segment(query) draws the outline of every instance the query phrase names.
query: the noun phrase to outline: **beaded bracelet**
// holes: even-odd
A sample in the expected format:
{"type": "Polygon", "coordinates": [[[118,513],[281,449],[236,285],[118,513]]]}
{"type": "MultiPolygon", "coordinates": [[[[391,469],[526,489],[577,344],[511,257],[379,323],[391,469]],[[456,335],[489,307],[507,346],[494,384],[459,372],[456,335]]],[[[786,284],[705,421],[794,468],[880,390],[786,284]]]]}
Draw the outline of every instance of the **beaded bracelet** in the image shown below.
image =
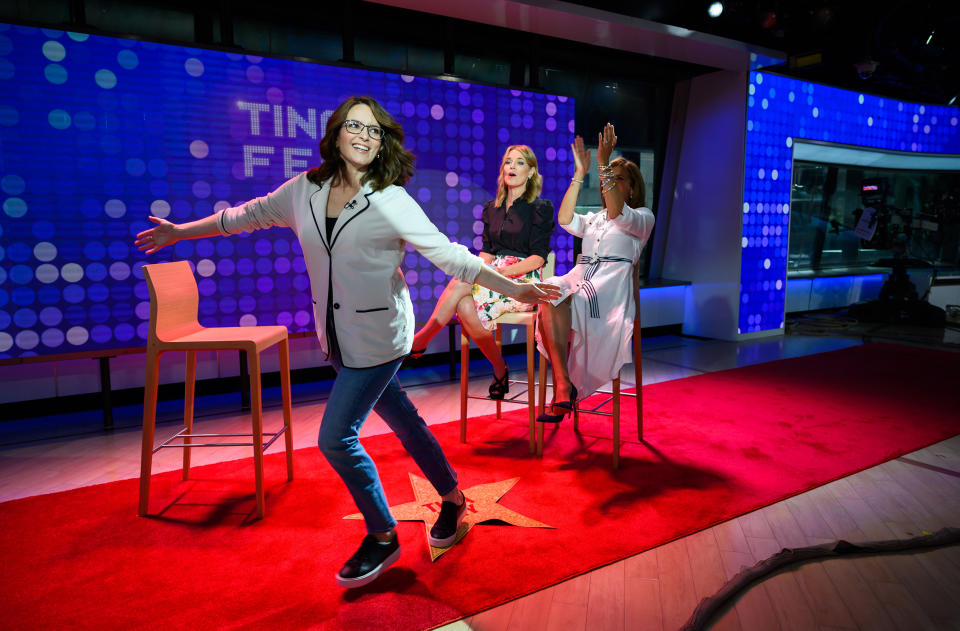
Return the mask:
{"type": "Polygon", "coordinates": [[[613,167],[608,164],[604,165],[598,164],[598,171],[600,179],[602,184],[613,179],[615,175],[613,167]]]}
{"type": "Polygon", "coordinates": [[[608,165],[604,166],[598,166],[601,192],[603,193],[612,189],[616,184],[615,175],[612,168],[608,165]]]}

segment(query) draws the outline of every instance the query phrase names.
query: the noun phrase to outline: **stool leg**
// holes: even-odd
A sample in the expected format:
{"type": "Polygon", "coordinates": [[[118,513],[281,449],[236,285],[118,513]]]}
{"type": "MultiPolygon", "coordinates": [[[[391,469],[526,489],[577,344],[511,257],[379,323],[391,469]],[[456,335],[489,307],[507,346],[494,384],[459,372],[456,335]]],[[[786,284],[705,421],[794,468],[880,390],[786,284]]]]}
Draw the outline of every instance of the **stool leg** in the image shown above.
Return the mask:
{"type": "MultiPolygon", "coordinates": [[[[636,413],[638,440],[643,441],[643,423],[642,400],[642,371],[641,358],[639,353],[635,351],[635,370],[636,396],[635,400],[636,406],[636,413]]],[[[639,344],[639,338],[635,343],[635,349],[639,344]]]]}
{"type": "MultiPolygon", "coordinates": [[[[579,408],[577,402],[573,402],[573,409],[572,411],[574,423],[574,431],[579,433],[579,408]]],[[[554,388],[556,385],[554,382],[554,388]]]]}
{"type": "Polygon", "coordinates": [[[456,358],[455,353],[455,331],[456,321],[453,319],[447,324],[448,334],[448,354],[449,374],[449,378],[452,382],[455,378],[455,362],[456,358]]]}
{"type": "Polygon", "coordinates": [[[530,454],[536,453],[535,428],[536,405],[535,366],[534,354],[536,351],[534,343],[534,326],[532,322],[531,324],[526,325],[526,341],[528,389],[527,391],[528,401],[529,442],[530,454]]]}
{"type": "MultiPolygon", "coordinates": [[[[186,354],[185,388],[184,405],[184,424],[187,434],[193,434],[193,425],[195,394],[196,358],[196,350],[188,350],[186,354]]],[[[183,465],[182,476],[185,481],[189,479],[189,474],[191,454],[192,449],[189,447],[183,447],[183,465]]],[[[184,438],[184,444],[189,445],[192,440],[189,436],[184,438]]]]}
{"type": "MultiPolygon", "coordinates": [[[[501,357],[503,357],[502,350],[502,327],[495,325],[495,339],[497,350],[501,357]]],[[[501,414],[502,410],[501,405],[501,400],[496,400],[496,418],[501,420],[501,414]]]]}
{"type": "Polygon", "coordinates": [[[461,327],[461,342],[460,361],[461,365],[460,384],[460,440],[465,443],[467,440],[467,413],[469,369],[469,353],[470,341],[461,327]]]}
{"type": "Polygon", "coordinates": [[[252,431],[255,473],[257,517],[262,519],[264,515],[263,470],[263,439],[261,385],[260,358],[258,350],[254,348],[247,352],[249,365],[252,423],[252,431]]]}
{"type": "Polygon", "coordinates": [[[619,376],[612,382],[613,400],[613,408],[612,412],[613,428],[613,469],[619,468],[620,451],[620,379],[619,376]]]}
{"type": "Polygon", "coordinates": [[[292,423],[291,386],[289,352],[289,344],[288,339],[284,337],[279,344],[282,404],[284,425],[285,439],[286,462],[288,481],[293,481],[293,448],[292,423]]]}
{"type": "MultiPolygon", "coordinates": [[[[547,363],[547,358],[543,355],[539,355],[539,376],[538,399],[538,407],[539,413],[543,413],[545,409],[546,385],[547,371],[546,367],[547,363]]],[[[543,452],[543,435],[544,429],[542,423],[537,423],[536,435],[537,443],[537,456],[542,458],[543,452]]]]}
{"type": "Polygon", "coordinates": [[[545,411],[545,404],[547,384],[547,366],[548,360],[546,356],[539,354],[539,379],[538,398],[538,413],[542,415],[545,411]]]}
{"type": "Polygon", "coordinates": [[[154,434],[156,415],[159,361],[159,353],[149,348],[146,355],[143,422],[142,439],[140,487],[139,493],[138,516],[145,516],[148,511],[150,479],[151,475],[154,434]]]}

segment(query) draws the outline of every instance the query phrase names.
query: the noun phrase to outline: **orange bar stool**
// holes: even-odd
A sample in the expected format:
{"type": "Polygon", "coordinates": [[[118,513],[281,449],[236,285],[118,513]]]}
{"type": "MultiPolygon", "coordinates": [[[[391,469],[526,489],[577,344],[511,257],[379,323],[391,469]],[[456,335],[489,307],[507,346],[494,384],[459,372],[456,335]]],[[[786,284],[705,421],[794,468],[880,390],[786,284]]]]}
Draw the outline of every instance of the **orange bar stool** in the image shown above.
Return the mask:
{"type": "Polygon", "coordinates": [[[197,320],[199,299],[197,283],[187,261],[143,265],[144,275],[149,288],[151,304],[147,352],[138,515],[143,516],[148,513],[149,491],[153,454],[161,448],[183,448],[183,479],[188,480],[191,448],[198,447],[249,446],[253,448],[256,491],[257,518],[264,517],[263,452],[283,433],[285,441],[287,480],[293,480],[293,442],[291,430],[291,401],[288,332],[285,326],[202,327],[197,320]],[[244,350],[248,359],[252,417],[252,434],[193,434],[193,419],[196,367],[196,353],[201,350],[244,350]],[[184,428],[155,447],[154,437],[160,356],[167,351],[186,351],[184,428]],[[276,344],[279,351],[283,416],[284,426],[273,434],[263,433],[262,414],[260,352],[276,344]],[[193,438],[250,437],[250,443],[194,443],[193,438]]]}

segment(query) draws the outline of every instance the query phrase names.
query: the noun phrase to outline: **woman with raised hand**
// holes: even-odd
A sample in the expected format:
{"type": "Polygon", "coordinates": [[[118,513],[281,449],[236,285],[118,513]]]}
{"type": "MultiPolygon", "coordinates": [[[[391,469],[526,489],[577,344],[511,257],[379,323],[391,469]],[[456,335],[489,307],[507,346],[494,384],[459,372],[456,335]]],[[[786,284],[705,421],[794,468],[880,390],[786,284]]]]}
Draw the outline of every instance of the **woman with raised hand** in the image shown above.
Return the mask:
{"type": "Polygon", "coordinates": [[[645,198],[645,186],[639,167],[623,157],[611,161],[610,156],[617,143],[614,126],[608,123],[598,137],[597,164],[600,177],[603,207],[599,212],[577,215],[574,210],[590,157],[582,138],[577,136],[572,147],[575,164],[574,174],[558,213],[558,222],[568,232],[582,239],[582,253],[575,267],[568,274],[545,281],[563,288],[563,297],[539,309],[537,333],[541,351],[548,355],[553,370],[554,398],[550,409],[536,419],[544,423],[558,423],[571,411],[578,397],[585,397],[618,375],[622,366],[631,360],[630,346],[635,312],[632,272],[654,227],[654,214],[642,205],[645,198]]]}
{"type": "MultiPolygon", "coordinates": [[[[496,199],[486,202],[482,212],[482,247],[478,255],[485,263],[504,275],[525,283],[540,282],[542,269],[550,250],[550,239],[555,227],[552,202],[539,197],[543,181],[537,169],[537,159],[532,149],[524,145],[511,145],[504,153],[498,178],[496,199]]],[[[415,335],[411,356],[415,358],[423,354],[432,338],[457,314],[461,325],[494,367],[494,380],[488,389],[492,399],[503,399],[509,388],[509,371],[492,334],[493,321],[503,313],[529,311],[534,307],[487,287],[453,278],[446,287],[426,324],[415,335]]]]}
{"type": "Polygon", "coordinates": [[[316,328],[321,347],[338,373],[325,409],[318,440],[322,453],[342,479],[365,520],[367,534],[356,552],[338,573],[335,581],[343,587],[359,587],[372,581],[401,556],[395,525],[375,466],[358,439],[360,429],[372,408],[387,422],[443,500],[440,514],[429,535],[431,545],[445,547],[453,544],[466,504],[456,477],[439,444],[394,376],[411,347],[414,323],[412,304],[400,269],[407,242],[448,274],[468,282],[475,282],[521,301],[536,303],[559,296],[555,287],[512,282],[439,232],[402,186],[412,176],[414,156],[403,147],[403,128],[371,97],[350,97],[330,117],[320,147],[322,164],[287,181],[270,194],[193,222],[178,225],[150,216],[156,226],[137,235],[136,245],[148,254],[181,240],[234,234],[277,226],[294,229],[301,244],[311,283],[316,328]]]}

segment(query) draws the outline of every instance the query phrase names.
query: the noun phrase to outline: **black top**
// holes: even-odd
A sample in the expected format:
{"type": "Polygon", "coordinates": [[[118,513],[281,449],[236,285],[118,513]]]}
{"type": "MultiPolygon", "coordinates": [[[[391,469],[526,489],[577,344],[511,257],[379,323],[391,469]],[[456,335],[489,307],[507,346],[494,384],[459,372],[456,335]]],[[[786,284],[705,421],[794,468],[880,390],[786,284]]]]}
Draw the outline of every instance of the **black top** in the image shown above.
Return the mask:
{"type": "Polygon", "coordinates": [[[338,218],[336,217],[326,217],[326,227],[328,243],[332,241],[332,233],[338,218]]]}
{"type": "Polygon", "coordinates": [[[523,258],[532,255],[540,255],[545,261],[550,251],[550,238],[555,228],[554,213],[552,203],[548,200],[537,198],[530,204],[522,198],[515,200],[509,211],[506,210],[506,201],[497,208],[494,200],[487,202],[482,210],[483,232],[483,240],[482,251],[494,255],[511,255],[523,258]]]}

